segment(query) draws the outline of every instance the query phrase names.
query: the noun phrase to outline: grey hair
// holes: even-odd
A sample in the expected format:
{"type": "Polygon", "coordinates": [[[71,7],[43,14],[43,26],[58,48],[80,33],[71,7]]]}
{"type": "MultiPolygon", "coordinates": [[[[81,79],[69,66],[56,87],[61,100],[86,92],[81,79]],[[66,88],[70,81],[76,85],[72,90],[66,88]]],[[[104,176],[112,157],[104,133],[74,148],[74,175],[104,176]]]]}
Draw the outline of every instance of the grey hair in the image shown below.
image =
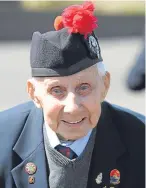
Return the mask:
{"type": "MultiPolygon", "coordinates": [[[[96,69],[97,68],[99,76],[104,77],[106,73],[106,71],[103,61],[99,62],[97,64],[93,65],[96,69]]],[[[32,80],[35,81],[42,81],[47,77],[32,77],[32,80]]]]}
{"type": "Polygon", "coordinates": [[[96,64],[94,65],[97,66],[98,72],[101,77],[105,76],[106,72],[106,69],[104,64],[102,60],[101,62],[99,62],[96,64]]]}

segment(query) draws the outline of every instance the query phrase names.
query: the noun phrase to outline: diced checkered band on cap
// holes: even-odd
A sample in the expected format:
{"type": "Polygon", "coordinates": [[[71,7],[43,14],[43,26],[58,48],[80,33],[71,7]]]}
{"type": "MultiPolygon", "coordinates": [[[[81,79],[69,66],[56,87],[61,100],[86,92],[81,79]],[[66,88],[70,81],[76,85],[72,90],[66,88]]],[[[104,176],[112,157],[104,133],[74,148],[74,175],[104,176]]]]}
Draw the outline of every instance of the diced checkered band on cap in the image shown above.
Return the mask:
{"type": "Polygon", "coordinates": [[[42,34],[38,32],[36,32],[33,34],[31,46],[30,60],[32,75],[34,77],[43,77],[64,76],[68,76],[74,74],[83,70],[101,61],[102,61],[102,59],[99,45],[98,40],[94,33],[89,34],[88,33],[86,37],[78,32],[76,33],[72,33],[68,31],[68,28],[64,28],[56,31],[52,31],[42,34]]]}

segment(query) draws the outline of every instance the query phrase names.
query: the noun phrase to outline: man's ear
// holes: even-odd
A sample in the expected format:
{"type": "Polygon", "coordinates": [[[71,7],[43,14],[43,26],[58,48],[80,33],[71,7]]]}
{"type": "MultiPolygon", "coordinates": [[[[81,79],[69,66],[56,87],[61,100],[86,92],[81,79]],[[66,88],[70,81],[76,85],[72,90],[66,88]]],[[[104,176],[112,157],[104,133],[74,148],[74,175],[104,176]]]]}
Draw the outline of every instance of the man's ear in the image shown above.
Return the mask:
{"type": "Polygon", "coordinates": [[[104,101],[104,99],[105,99],[109,89],[110,85],[110,73],[106,71],[106,73],[104,77],[103,78],[104,85],[104,89],[102,97],[102,101],[104,101]]]}
{"type": "Polygon", "coordinates": [[[31,79],[27,81],[27,92],[29,96],[33,101],[35,104],[37,108],[41,108],[41,104],[40,101],[36,95],[35,87],[33,82],[31,79]]]}

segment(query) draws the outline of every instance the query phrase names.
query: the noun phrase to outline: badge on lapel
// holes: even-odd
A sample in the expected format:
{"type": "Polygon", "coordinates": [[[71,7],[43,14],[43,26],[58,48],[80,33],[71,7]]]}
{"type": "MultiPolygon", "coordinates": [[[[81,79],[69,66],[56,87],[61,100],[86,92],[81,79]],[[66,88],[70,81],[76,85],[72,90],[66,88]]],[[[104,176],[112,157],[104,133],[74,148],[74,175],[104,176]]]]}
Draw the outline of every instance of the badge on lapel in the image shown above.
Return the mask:
{"type": "Polygon", "coordinates": [[[97,184],[101,184],[102,183],[102,179],[103,177],[102,173],[100,173],[95,180],[97,184]]]}
{"type": "Polygon", "coordinates": [[[36,173],[37,169],[36,165],[34,163],[30,162],[26,164],[25,167],[25,171],[28,175],[29,173],[28,180],[29,185],[30,184],[34,184],[35,182],[35,177],[32,175],[36,173]]]}
{"type": "Polygon", "coordinates": [[[120,174],[119,170],[115,169],[113,169],[110,173],[110,184],[114,185],[118,185],[120,182],[120,174]]]}
{"type": "Polygon", "coordinates": [[[25,169],[26,173],[29,173],[27,174],[32,175],[36,173],[37,169],[36,165],[34,163],[30,162],[25,165],[25,169]]]}
{"type": "Polygon", "coordinates": [[[34,184],[35,182],[35,177],[33,176],[29,176],[28,179],[29,184],[34,184]]]}

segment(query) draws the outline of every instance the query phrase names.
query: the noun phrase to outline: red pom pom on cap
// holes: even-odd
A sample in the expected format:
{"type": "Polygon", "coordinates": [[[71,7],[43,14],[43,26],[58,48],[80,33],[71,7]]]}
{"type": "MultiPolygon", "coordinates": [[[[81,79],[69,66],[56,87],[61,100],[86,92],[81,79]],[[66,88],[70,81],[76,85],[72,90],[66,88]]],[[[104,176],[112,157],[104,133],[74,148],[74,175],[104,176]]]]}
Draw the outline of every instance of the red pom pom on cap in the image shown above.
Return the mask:
{"type": "Polygon", "coordinates": [[[63,28],[64,28],[62,16],[58,16],[55,18],[54,25],[55,30],[59,30],[63,28]]]}
{"type": "Polygon", "coordinates": [[[88,34],[92,34],[93,31],[98,27],[97,22],[98,21],[96,17],[93,14],[95,7],[93,3],[91,2],[85,2],[81,5],[74,5],[67,8],[66,8],[62,14],[62,21],[65,28],[68,28],[69,33],[78,33],[82,34],[86,39],[88,34]]]}

